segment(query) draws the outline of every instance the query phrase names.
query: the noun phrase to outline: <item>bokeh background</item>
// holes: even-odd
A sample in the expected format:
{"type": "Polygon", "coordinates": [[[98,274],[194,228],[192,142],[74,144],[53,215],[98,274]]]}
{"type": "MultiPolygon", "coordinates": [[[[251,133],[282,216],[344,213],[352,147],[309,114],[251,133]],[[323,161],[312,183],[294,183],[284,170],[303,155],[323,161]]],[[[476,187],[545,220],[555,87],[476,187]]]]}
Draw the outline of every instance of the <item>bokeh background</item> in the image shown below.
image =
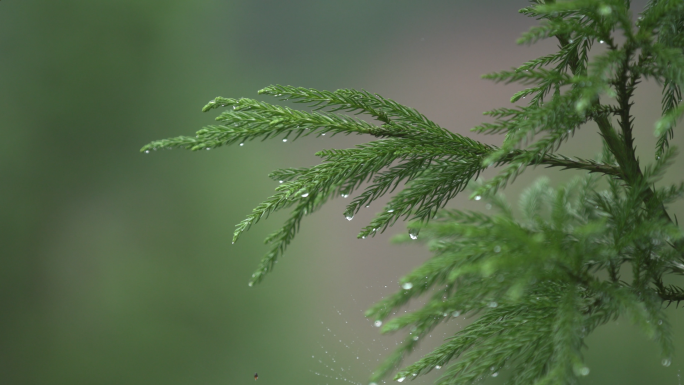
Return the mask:
{"type": "MultiPolygon", "coordinates": [[[[526,0],[379,1],[247,0],[109,0],[17,1],[0,2],[0,246],[0,384],[249,384],[257,371],[261,385],[365,383],[372,368],[395,346],[398,336],[382,336],[361,314],[374,302],[397,289],[397,279],[430,256],[420,245],[388,245],[391,234],[403,231],[403,223],[373,239],[357,240],[355,235],[381,206],[377,203],[348,223],[343,216],[344,199],[336,200],[304,222],[303,229],[274,273],[256,288],[247,287],[248,278],[266,250],[261,240],[286,218],[280,213],[252,228],[235,246],[230,243],[233,226],[276,187],[265,175],[276,168],[315,165],[313,153],[323,148],[346,148],[370,138],[342,137],[249,143],[208,152],[163,151],[144,156],[137,150],[151,140],[191,133],[214,120],[215,114],[201,114],[201,107],[215,96],[260,98],[255,91],[272,83],[325,89],[362,88],[416,108],[448,129],[464,134],[483,120],[482,111],[504,105],[519,87],[498,85],[479,79],[482,74],[511,67],[556,48],[553,40],[530,47],[515,46],[515,38],[535,22],[517,13],[526,0]]],[[[588,384],[679,384],[684,352],[684,310],[669,309],[680,354],[667,369],[661,366],[656,347],[623,319],[605,326],[587,340],[588,384]]],[[[653,122],[660,112],[658,87],[647,83],[637,94],[637,145],[642,160],[653,158],[653,122]]],[[[562,153],[591,157],[600,149],[595,127],[587,126],[562,148],[562,153]]],[[[561,183],[570,173],[538,168],[527,173],[506,191],[513,201],[523,186],[543,174],[561,183]]],[[[469,321],[447,323],[426,341],[423,353],[469,321]]],[[[477,203],[459,197],[452,205],[479,210],[477,203]]],[[[677,162],[665,179],[681,180],[681,161],[677,162]]],[[[491,144],[501,143],[502,137],[476,137],[491,144]]],[[[417,380],[428,385],[435,377],[417,380]]],[[[681,217],[682,205],[672,208],[681,217]]],[[[637,9],[645,0],[632,2],[637,9]]]]}

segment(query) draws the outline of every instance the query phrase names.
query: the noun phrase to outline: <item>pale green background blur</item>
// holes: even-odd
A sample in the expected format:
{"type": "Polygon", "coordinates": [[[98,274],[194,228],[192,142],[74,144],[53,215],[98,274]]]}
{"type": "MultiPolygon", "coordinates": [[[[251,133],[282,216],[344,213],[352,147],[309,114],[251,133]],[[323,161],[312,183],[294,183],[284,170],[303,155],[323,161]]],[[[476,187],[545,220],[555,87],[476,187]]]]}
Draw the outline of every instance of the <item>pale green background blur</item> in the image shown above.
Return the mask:
{"type": "MultiPolygon", "coordinates": [[[[0,246],[0,384],[166,384],[252,384],[254,371],[260,374],[259,385],[365,383],[369,372],[395,344],[394,337],[381,337],[361,313],[375,301],[397,289],[396,279],[429,256],[419,245],[389,246],[389,234],[360,242],[354,236],[380,206],[376,204],[349,223],[342,216],[344,201],[340,198],[304,222],[300,235],[273,274],[257,287],[248,289],[247,280],[266,250],[260,241],[286,218],[278,214],[254,227],[234,246],[230,242],[233,226],[276,187],[265,175],[276,168],[315,165],[315,150],[350,146],[369,138],[320,138],[284,144],[278,140],[204,152],[164,151],[142,156],[137,150],[151,140],[191,133],[214,120],[215,113],[202,114],[199,109],[214,96],[255,97],[257,89],[276,83],[325,89],[365,88],[416,108],[449,129],[463,134],[483,120],[481,111],[504,105],[519,87],[497,85],[478,79],[481,74],[511,67],[555,48],[555,41],[519,48],[513,41],[534,22],[516,13],[526,0],[378,1],[61,0],[0,1],[0,246]]],[[[669,309],[680,354],[669,368],[661,367],[656,347],[623,321],[603,327],[588,339],[589,384],[677,384],[684,361],[684,310],[669,309]]],[[[649,84],[637,97],[637,142],[642,160],[652,159],[652,124],[659,112],[659,91],[649,84]]],[[[600,149],[594,127],[586,127],[561,152],[590,157],[600,149]]],[[[510,198],[538,175],[551,175],[555,182],[566,178],[543,168],[522,176],[508,191],[510,198]]],[[[426,349],[434,346],[460,326],[451,322],[426,341],[426,349]]],[[[476,204],[459,197],[453,205],[480,210],[476,204]]],[[[680,160],[667,177],[682,180],[680,160]]],[[[500,144],[501,137],[478,137],[487,143],[500,144]]],[[[390,233],[404,230],[400,223],[390,233]]]]}

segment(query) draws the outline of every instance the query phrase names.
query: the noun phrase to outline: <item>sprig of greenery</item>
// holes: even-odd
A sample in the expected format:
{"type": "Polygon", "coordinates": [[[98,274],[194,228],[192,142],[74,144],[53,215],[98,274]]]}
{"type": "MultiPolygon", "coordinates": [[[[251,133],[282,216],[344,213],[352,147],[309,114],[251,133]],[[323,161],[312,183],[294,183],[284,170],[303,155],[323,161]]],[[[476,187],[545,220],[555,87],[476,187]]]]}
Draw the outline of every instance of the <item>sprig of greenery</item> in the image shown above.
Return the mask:
{"type": "Polygon", "coordinates": [[[684,275],[684,235],[664,206],[683,196],[684,183],[655,186],[677,151],[668,143],[682,114],[681,91],[684,84],[684,0],[651,0],[633,24],[628,0],[534,0],[519,12],[541,22],[520,37],[518,44],[531,44],[550,37],[559,40],[558,51],[528,61],[516,68],[482,76],[495,82],[519,83],[528,87],[512,95],[511,102],[527,104],[484,112],[491,120],[472,129],[475,133],[506,134],[501,147],[484,144],[441,127],[416,110],[371,92],[343,89],[334,92],[273,84],[258,93],[309,106],[309,110],[299,110],[250,99],[215,98],[202,111],[222,109],[217,125],[206,126],[193,137],[184,136],[152,142],[141,149],[145,152],[162,148],[182,148],[196,151],[259,139],[295,140],[303,136],[328,134],[367,135],[373,140],[350,149],[328,149],[315,154],[323,161],[314,167],[278,169],[268,176],[280,182],[274,195],[262,202],[235,228],[234,241],[247,229],[277,210],[292,210],[285,224],[265,240],[271,247],[249,283],[259,283],[272,268],[297,233],[302,219],[335,197],[356,194],[343,213],[349,220],[362,208],[397,190],[377,216],[359,234],[360,239],[384,231],[402,218],[410,221],[408,234],[397,236],[398,242],[424,242],[435,256],[400,280],[401,290],[370,308],[366,314],[386,333],[409,329],[405,341],[372,375],[371,381],[378,381],[392,372],[437,324],[462,316],[477,317],[436,350],[394,374],[397,381],[412,379],[441,367],[447,367],[437,384],[470,384],[486,376],[497,376],[502,368],[512,368],[509,384],[573,384],[591,371],[584,363],[582,350],[586,336],[605,323],[624,315],[659,346],[663,365],[669,365],[673,353],[672,332],[662,306],[684,300],[684,288],[664,282],[667,275],[684,275]],[[632,110],[634,90],[643,79],[655,79],[662,87],[662,117],[654,123],[657,140],[653,164],[643,168],[635,153],[632,110]],[[543,177],[521,194],[517,218],[500,190],[529,168],[539,165],[586,171],[585,175],[555,188],[543,177]],[[598,124],[604,151],[594,161],[558,154],[559,147],[589,122],[598,124]],[[494,213],[443,208],[470,184],[473,198],[494,213]],[[397,310],[412,300],[428,296],[421,309],[392,318],[397,310]],[[500,166],[497,175],[486,181],[478,180],[480,173],[489,166],[500,166]],[[588,55],[596,44],[606,48],[600,54],[588,55]],[[605,181],[606,190],[598,190],[598,181],[605,181]]]}

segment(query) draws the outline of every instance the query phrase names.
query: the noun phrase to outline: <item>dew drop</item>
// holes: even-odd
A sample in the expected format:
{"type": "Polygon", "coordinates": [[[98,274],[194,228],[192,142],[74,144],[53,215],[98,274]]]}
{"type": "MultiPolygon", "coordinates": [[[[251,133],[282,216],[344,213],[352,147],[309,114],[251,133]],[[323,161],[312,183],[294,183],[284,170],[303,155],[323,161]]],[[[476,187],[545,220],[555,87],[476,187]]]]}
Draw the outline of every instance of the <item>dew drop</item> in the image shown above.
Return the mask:
{"type": "Polygon", "coordinates": [[[284,181],[283,180],[279,180],[279,182],[281,185],[284,181]]]}
{"type": "Polygon", "coordinates": [[[590,369],[588,367],[584,366],[578,370],[578,374],[582,376],[586,376],[590,373],[590,369]]]}
{"type": "Polygon", "coordinates": [[[147,150],[146,149],[145,154],[149,154],[150,152],[151,151],[147,150]]]}
{"type": "Polygon", "coordinates": [[[388,209],[387,212],[390,213],[394,212],[394,209],[388,209]]]}
{"type": "Polygon", "coordinates": [[[414,341],[418,341],[419,340],[419,336],[414,336],[413,339],[414,341]]]}
{"type": "Polygon", "coordinates": [[[435,368],[436,369],[438,370],[442,368],[441,367],[440,365],[436,365],[435,368]]]}
{"type": "Polygon", "coordinates": [[[600,44],[604,44],[604,40],[600,40],[599,42],[600,44]]]}
{"type": "Polygon", "coordinates": [[[239,146],[244,146],[244,143],[240,143],[239,146]]]}
{"type": "Polygon", "coordinates": [[[498,303],[494,301],[491,302],[487,305],[491,308],[496,308],[498,305],[498,303]]]}
{"type": "Polygon", "coordinates": [[[378,320],[377,319],[374,323],[375,328],[376,327],[380,327],[382,325],[382,321],[378,320]]]}
{"type": "Polygon", "coordinates": [[[477,201],[481,200],[481,196],[477,195],[474,199],[477,201]]]}
{"type": "Polygon", "coordinates": [[[287,139],[283,139],[283,142],[287,142],[287,139]]]}
{"type": "Polygon", "coordinates": [[[499,253],[501,251],[501,247],[497,245],[498,246],[495,246],[493,250],[495,251],[493,252],[499,253]]]}
{"type": "Polygon", "coordinates": [[[250,281],[248,284],[249,287],[252,287],[253,285],[252,281],[251,283],[250,281]]]}
{"type": "Polygon", "coordinates": [[[409,282],[405,282],[407,283],[402,284],[402,288],[405,290],[410,290],[413,286],[413,284],[409,282]]]}
{"type": "Polygon", "coordinates": [[[405,379],[405,377],[400,377],[402,378],[397,379],[397,382],[403,382],[405,379]]]}
{"type": "Polygon", "coordinates": [[[495,372],[490,375],[493,377],[497,377],[498,376],[498,372],[495,372]]]}
{"type": "Polygon", "coordinates": [[[345,218],[349,221],[351,221],[353,219],[353,215],[345,215],[345,218]]]}
{"type": "Polygon", "coordinates": [[[661,362],[663,366],[668,367],[671,365],[671,359],[667,358],[666,358],[661,361],[661,362]]]}
{"type": "Polygon", "coordinates": [[[309,196],[309,193],[305,193],[301,195],[301,197],[305,197],[304,198],[309,196]]]}

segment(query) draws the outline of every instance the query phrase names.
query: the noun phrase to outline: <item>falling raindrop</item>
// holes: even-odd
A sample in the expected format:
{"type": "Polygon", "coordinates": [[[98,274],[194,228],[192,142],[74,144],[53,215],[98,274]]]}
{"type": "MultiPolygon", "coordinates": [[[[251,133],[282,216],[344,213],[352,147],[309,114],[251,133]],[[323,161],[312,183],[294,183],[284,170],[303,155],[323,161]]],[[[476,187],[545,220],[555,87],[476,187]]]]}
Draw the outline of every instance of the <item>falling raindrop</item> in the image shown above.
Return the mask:
{"type": "Polygon", "coordinates": [[[409,235],[412,240],[416,240],[418,238],[419,230],[420,229],[409,229],[409,235]]]}
{"type": "Polygon", "coordinates": [[[409,282],[405,282],[407,283],[402,284],[402,288],[405,290],[410,290],[413,286],[413,284],[409,282]]]}
{"type": "Polygon", "coordinates": [[[382,321],[378,320],[377,319],[374,323],[375,328],[376,327],[380,327],[382,325],[382,321]]]}

